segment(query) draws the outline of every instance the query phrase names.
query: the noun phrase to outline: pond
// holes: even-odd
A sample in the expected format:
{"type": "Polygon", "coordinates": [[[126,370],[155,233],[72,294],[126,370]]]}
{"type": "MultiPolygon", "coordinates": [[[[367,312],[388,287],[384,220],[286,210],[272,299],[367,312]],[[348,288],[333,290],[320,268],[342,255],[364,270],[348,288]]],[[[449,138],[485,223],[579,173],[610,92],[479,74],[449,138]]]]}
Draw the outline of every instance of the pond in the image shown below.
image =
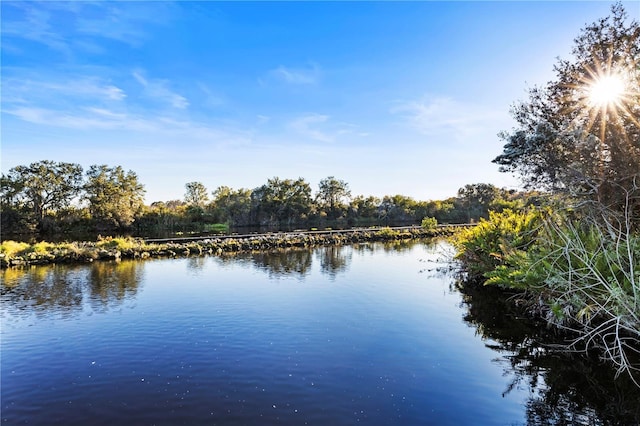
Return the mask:
{"type": "Polygon", "coordinates": [[[445,243],[407,242],[391,244],[371,244],[214,257],[203,257],[2,270],[1,415],[3,424],[59,425],[102,425],[125,424],[156,425],[307,425],[448,425],[637,424],[640,417],[640,392],[625,380],[611,381],[612,372],[596,359],[547,351],[543,345],[544,329],[523,319],[499,295],[463,290],[447,272],[449,248],[445,243]]]}

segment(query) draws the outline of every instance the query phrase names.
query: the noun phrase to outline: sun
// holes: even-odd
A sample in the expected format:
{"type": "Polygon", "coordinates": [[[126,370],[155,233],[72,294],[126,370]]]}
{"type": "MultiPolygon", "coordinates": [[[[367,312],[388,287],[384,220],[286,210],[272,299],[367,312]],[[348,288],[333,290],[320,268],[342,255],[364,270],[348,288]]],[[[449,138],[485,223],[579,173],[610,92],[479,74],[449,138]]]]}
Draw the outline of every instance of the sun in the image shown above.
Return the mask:
{"type": "Polygon", "coordinates": [[[572,87],[577,90],[577,102],[574,106],[576,113],[575,124],[590,133],[594,130],[603,142],[610,129],[615,128],[625,133],[624,123],[631,123],[640,126],[637,116],[634,112],[634,102],[639,94],[637,81],[631,72],[624,67],[613,66],[610,62],[607,67],[597,64],[596,68],[587,67],[586,72],[572,87]]]}
{"type": "Polygon", "coordinates": [[[589,103],[592,107],[607,108],[619,104],[624,96],[625,90],[625,82],[621,76],[614,74],[607,74],[599,77],[587,87],[587,98],[589,103]]]}

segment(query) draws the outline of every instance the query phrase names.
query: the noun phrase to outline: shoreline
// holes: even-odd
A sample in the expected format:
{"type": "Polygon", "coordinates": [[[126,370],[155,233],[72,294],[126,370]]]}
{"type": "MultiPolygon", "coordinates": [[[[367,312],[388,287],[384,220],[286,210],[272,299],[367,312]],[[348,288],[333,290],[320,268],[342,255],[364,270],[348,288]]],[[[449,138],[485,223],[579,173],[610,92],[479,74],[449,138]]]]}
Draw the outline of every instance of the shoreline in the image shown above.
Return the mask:
{"type": "Polygon", "coordinates": [[[45,242],[30,244],[7,241],[2,243],[3,250],[0,254],[0,268],[27,267],[33,265],[43,265],[85,263],[97,261],[118,261],[124,259],[170,258],[194,256],[217,255],[228,253],[259,251],[294,247],[301,248],[308,248],[320,246],[349,244],[367,242],[392,241],[439,237],[453,234],[460,226],[445,225],[432,228],[411,227],[350,229],[346,230],[302,231],[261,234],[231,235],[203,237],[183,237],[164,239],[107,238],[94,242],[49,243],[45,242]]]}

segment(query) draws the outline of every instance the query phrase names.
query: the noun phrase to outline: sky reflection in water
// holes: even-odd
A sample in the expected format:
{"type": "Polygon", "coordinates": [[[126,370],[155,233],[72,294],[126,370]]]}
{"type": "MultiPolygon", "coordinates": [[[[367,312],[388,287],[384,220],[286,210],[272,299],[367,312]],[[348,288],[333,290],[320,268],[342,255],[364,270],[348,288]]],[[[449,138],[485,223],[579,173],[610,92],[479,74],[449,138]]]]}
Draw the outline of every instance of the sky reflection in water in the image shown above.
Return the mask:
{"type": "MultiPolygon", "coordinates": [[[[541,424],[539,413],[563,411],[540,402],[549,365],[523,370],[524,359],[514,361],[516,331],[498,332],[497,325],[486,322],[472,305],[472,295],[456,292],[451,277],[435,272],[446,247],[423,243],[391,245],[374,244],[216,257],[95,264],[87,266],[32,268],[27,271],[3,271],[2,302],[2,421],[11,424],[144,424],[387,424],[490,425],[541,424]],[[531,377],[538,378],[537,386],[531,389],[531,377]]],[[[563,409],[585,412],[593,419],[601,414],[587,406],[563,409]]]]}

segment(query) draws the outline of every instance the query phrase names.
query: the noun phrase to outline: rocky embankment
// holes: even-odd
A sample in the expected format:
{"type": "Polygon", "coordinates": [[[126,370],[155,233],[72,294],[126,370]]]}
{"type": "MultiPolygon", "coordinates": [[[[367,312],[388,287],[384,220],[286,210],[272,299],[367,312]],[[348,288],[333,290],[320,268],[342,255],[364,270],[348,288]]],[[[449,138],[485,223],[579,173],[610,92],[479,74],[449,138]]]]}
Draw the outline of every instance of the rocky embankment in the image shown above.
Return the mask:
{"type": "Polygon", "coordinates": [[[158,242],[129,238],[107,238],[94,242],[49,243],[45,242],[31,244],[3,241],[0,252],[0,264],[1,268],[35,265],[65,263],[83,263],[97,261],[118,261],[122,259],[136,259],[214,255],[232,252],[257,251],[296,247],[300,248],[330,245],[339,245],[368,242],[429,238],[451,234],[455,228],[446,226],[433,229],[414,227],[367,229],[311,233],[307,232],[276,233],[189,239],[158,242]]]}

